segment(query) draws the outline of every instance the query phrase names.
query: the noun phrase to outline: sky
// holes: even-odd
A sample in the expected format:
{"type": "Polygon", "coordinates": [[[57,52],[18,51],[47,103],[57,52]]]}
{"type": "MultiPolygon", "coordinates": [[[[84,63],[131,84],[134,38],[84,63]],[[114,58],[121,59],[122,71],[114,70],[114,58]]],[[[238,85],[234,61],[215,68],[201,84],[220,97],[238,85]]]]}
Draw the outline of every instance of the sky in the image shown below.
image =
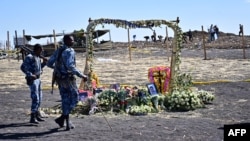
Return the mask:
{"type": "MultiPolygon", "coordinates": [[[[218,26],[220,31],[230,33],[238,34],[239,30],[239,23],[244,26],[244,35],[250,35],[250,20],[249,16],[250,12],[250,0],[124,0],[59,0],[1,0],[0,16],[1,20],[0,29],[0,47],[4,45],[7,39],[7,32],[8,30],[11,43],[13,47],[13,39],[16,30],[18,36],[21,37],[24,29],[26,35],[38,35],[53,34],[53,29],[57,33],[69,33],[75,30],[86,29],[88,25],[88,20],[90,16],[93,19],[108,18],[113,19],[118,19],[130,21],[141,20],[147,20],[156,19],[169,21],[174,20],[179,17],[180,21],[179,25],[184,32],[191,30],[201,30],[202,25],[206,31],[210,26],[212,24],[218,26]]],[[[127,30],[123,28],[117,28],[113,25],[107,25],[102,26],[98,26],[95,28],[99,30],[106,29],[110,29],[111,36],[111,40],[117,42],[128,42],[128,37],[127,30]]],[[[130,40],[133,40],[133,35],[136,35],[136,40],[145,40],[143,36],[151,36],[153,32],[149,29],[130,29],[130,40]]],[[[157,35],[166,36],[166,26],[154,28],[157,35]]],[[[40,43],[45,44],[52,39],[46,38],[48,39],[37,40],[32,38],[30,44],[40,43]]],[[[99,40],[109,40],[108,34],[107,34],[99,38],[99,40]]],[[[173,31],[168,27],[168,35],[172,37],[173,31]]],[[[57,38],[59,41],[62,37],[57,38]]]]}

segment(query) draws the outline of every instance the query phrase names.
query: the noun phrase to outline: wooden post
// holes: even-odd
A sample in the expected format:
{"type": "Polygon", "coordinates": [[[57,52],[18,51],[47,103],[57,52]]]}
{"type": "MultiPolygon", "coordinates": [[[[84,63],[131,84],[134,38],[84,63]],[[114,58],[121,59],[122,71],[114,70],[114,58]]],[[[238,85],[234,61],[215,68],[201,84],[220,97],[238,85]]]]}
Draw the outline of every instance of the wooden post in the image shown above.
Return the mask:
{"type": "Polygon", "coordinates": [[[23,30],[23,45],[25,46],[26,45],[25,38],[25,30],[23,30]]]}
{"type": "MultiPolygon", "coordinates": [[[[17,46],[17,50],[20,50],[18,47],[17,32],[15,29],[15,42],[16,40],[15,49],[17,46]]],[[[18,54],[18,63],[20,59],[19,53],[18,54]]],[[[22,55],[23,60],[24,58],[24,56],[22,55]]]]}
{"type": "Polygon", "coordinates": [[[111,34],[109,29],[109,38],[111,42],[111,34]]]}
{"type": "Polygon", "coordinates": [[[130,36],[129,27],[127,30],[128,34],[128,38],[129,52],[129,56],[130,62],[132,60],[131,57],[131,49],[130,40],[130,36]]]}
{"type": "MultiPolygon", "coordinates": [[[[174,37],[172,51],[171,61],[170,72],[170,78],[169,87],[169,91],[168,89],[169,94],[171,94],[173,90],[173,86],[175,75],[176,71],[175,73],[176,61],[176,56],[178,55],[177,52],[177,39],[178,41],[177,36],[177,32],[178,31],[174,30],[174,37]]],[[[176,23],[178,24],[180,20],[179,21],[179,17],[177,17],[176,23]]]]}
{"type": "MultiPolygon", "coordinates": [[[[177,45],[178,41],[177,36],[177,32],[178,31],[174,30],[174,39],[172,45],[173,43],[172,50],[171,62],[170,71],[170,78],[169,87],[169,91],[168,89],[169,94],[172,94],[174,86],[174,83],[176,82],[174,82],[176,70],[175,71],[176,65],[176,58],[178,54],[177,49],[177,45]]],[[[175,22],[178,24],[180,21],[178,16],[177,19],[175,22]]]]}
{"type": "Polygon", "coordinates": [[[53,30],[54,42],[54,46],[55,50],[57,50],[57,46],[56,39],[55,30],[53,30]]]}
{"type": "Polygon", "coordinates": [[[7,31],[7,45],[6,43],[7,46],[8,51],[10,47],[9,42],[9,31],[7,31]]]}
{"type": "Polygon", "coordinates": [[[244,35],[243,24],[242,26],[242,35],[241,39],[242,41],[243,55],[243,59],[246,59],[245,50],[245,44],[244,39],[244,35]]]}
{"type": "Polygon", "coordinates": [[[99,43],[98,37],[99,39],[98,30],[96,30],[96,34],[97,44],[99,43]]]}
{"type": "Polygon", "coordinates": [[[203,26],[202,27],[202,38],[204,51],[204,60],[207,60],[206,49],[205,42],[205,38],[203,26]]]}
{"type": "Polygon", "coordinates": [[[173,44],[172,53],[171,62],[170,71],[170,75],[169,90],[170,95],[172,92],[174,79],[175,73],[176,58],[177,52],[177,44],[176,46],[177,41],[177,37],[176,33],[177,34],[175,30],[174,33],[174,37],[173,44]]]}
{"type": "Polygon", "coordinates": [[[7,42],[6,46],[7,44],[8,54],[8,61],[10,61],[10,56],[9,58],[10,54],[10,52],[9,54],[10,50],[9,37],[9,31],[7,31],[7,42]]]}
{"type": "MultiPolygon", "coordinates": [[[[164,40],[165,42],[167,53],[168,51],[168,27],[166,25],[166,36],[164,40]]],[[[168,56],[168,60],[169,62],[169,58],[168,56]]]]}
{"type": "MultiPolygon", "coordinates": [[[[25,47],[25,30],[23,30],[23,44],[25,47]]],[[[25,52],[23,51],[21,51],[22,57],[23,62],[25,57],[25,52]]]]}
{"type": "Polygon", "coordinates": [[[167,48],[168,48],[168,29],[166,25],[166,36],[164,40],[167,48]]]}

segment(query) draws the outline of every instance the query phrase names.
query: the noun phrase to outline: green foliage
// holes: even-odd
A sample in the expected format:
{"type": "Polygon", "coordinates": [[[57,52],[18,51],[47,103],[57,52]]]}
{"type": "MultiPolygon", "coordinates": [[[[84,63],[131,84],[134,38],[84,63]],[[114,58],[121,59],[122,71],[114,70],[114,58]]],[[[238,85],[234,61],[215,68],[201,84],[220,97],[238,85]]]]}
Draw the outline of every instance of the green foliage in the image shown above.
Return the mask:
{"type": "Polygon", "coordinates": [[[149,95],[148,91],[146,88],[142,88],[137,90],[137,95],[134,94],[132,97],[128,97],[127,92],[125,89],[121,89],[121,90],[117,92],[113,90],[106,90],[99,94],[97,98],[98,98],[98,101],[99,105],[104,106],[109,106],[111,105],[115,107],[118,107],[121,112],[125,112],[131,113],[131,112],[126,111],[128,110],[130,111],[132,106],[133,115],[134,114],[138,111],[145,114],[145,112],[157,112],[160,110],[159,107],[160,104],[161,109],[166,109],[165,108],[163,104],[165,99],[165,95],[162,95],[160,94],[156,96],[153,96],[149,95]],[[149,111],[147,107],[149,107],[151,108],[149,111]],[[147,109],[146,111],[144,110],[147,109]]]}
{"type": "Polygon", "coordinates": [[[117,97],[118,101],[125,101],[125,100],[127,96],[127,94],[126,90],[122,90],[118,92],[117,93],[117,97]]]}
{"type": "Polygon", "coordinates": [[[117,102],[118,96],[117,98],[117,93],[113,90],[106,90],[104,91],[97,96],[98,101],[99,105],[105,106],[109,106],[112,105],[117,102]]]}
{"type": "Polygon", "coordinates": [[[148,92],[147,88],[140,88],[142,89],[138,89],[138,96],[136,98],[137,105],[140,105],[138,106],[143,105],[150,105],[151,102],[149,93],[148,92]]]}
{"type": "Polygon", "coordinates": [[[155,96],[151,97],[151,99],[152,105],[155,111],[153,112],[158,112],[158,96],[155,96]]]}
{"type": "MultiPolygon", "coordinates": [[[[205,104],[212,102],[216,98],[211,92],[202,90],[198,91],[193,91],[190,89],[175,89],[171,95],[164,95],[160,94],[156,96],[150,96],[146,89],[138,89],[138,92],[143,92],[144,96],[140,97],[136,95],[132,97],[126,97],[126,90],[122,90],[118,92],[111,90],[106,90],[99,94],[97,97],[97,101],[102,108],[109,108],[112,106],[119,107],[120,112],[126,112],[133,115],[144,115],[148,113],[152,113],[157,112],[160,110],[164,110],[166,109],[170,111],[183,111],[196,110],[194,109],[205,107],[205,104]],[[119,105],[122,100],[123,104],[119,105]]],[[[83,102],[79,102],[76,108],[72,112],[72,114],[87,114],[90,109],[90,103],[93,103],[96,99],[92,98],[89,98],[86,104],[81,103],[83,102]]],[[[48,114],[61,114],[61,109],[60,105],[49,108],[42,108],[41,110],[48,114]]]]}
{"type": "Polygon", "coordinates": [[[181,89],[185,90],[190,88],[193,84],[192,81],[192,77],[188,74],[184,74],[186,73],[177,75],[175,79],[174,78],[175,82],[174,85],[174,89],[181,89]]]}
{"type": "Polygon", "coordinates": [[[84,30],[83,29],[77,30],[79,31],[75,30],[73,32],[73,36],[76,43],[76,46],[84,46],[85,42],[86,44],[86,38],[82,35],[84,35],[84,30]]]}

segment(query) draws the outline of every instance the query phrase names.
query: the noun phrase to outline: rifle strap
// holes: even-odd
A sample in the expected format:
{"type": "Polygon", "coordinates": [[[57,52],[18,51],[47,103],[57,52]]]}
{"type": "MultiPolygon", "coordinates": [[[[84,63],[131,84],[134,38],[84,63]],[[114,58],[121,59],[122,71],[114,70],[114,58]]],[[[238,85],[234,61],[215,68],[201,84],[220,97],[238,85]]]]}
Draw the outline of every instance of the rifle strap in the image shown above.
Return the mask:
{"type": "MultiPolygon", "coordinates": [[[[59,48],[58,54],[56,59],[56,63],[58,63],[59,62],[61,57],[64,50],[66,50],[66,48],[62,49],[59,48]]],[[[63,64],[66,69],[66,66],[64,62],[62,61],[63,64]]]]}

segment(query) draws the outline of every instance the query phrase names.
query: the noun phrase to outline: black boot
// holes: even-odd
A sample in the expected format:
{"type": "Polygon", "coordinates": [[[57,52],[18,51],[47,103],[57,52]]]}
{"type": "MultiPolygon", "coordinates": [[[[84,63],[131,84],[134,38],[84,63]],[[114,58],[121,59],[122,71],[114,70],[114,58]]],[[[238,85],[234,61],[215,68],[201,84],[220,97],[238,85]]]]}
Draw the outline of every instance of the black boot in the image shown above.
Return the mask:
{"type": "Polygon", "coordinates": [[[55,121],[61,128],[65,126],[64,125],[65,115],[62,114],[59,118],[55,119],[55,121]]]}
{"type": "Polygon", "coordinates": [[[66,115],[66,131],[69,131],[70,130],[69,121],[69,115],[66,115]]]}
{"type": "Polygon", "coordinates": [[[31,113],[30,122],[30,123],[39,124],[39,123],[36,119],[35,115],[37,114],[35,113],[31,113]]]}
{"type": "Polygon", "coordinates": [[[45,121],[45,120],[41,118],[38,112],[37,113],[36,111],[35,116],[38,122],[39,121],[45,121]]]}
{"type": "Polygon", "coordinates": [[[66,131],[69,131],[70,129],[74,129],[75,127],[71,121],[69,119],[69,115],[66,115],[66,131]]]}

